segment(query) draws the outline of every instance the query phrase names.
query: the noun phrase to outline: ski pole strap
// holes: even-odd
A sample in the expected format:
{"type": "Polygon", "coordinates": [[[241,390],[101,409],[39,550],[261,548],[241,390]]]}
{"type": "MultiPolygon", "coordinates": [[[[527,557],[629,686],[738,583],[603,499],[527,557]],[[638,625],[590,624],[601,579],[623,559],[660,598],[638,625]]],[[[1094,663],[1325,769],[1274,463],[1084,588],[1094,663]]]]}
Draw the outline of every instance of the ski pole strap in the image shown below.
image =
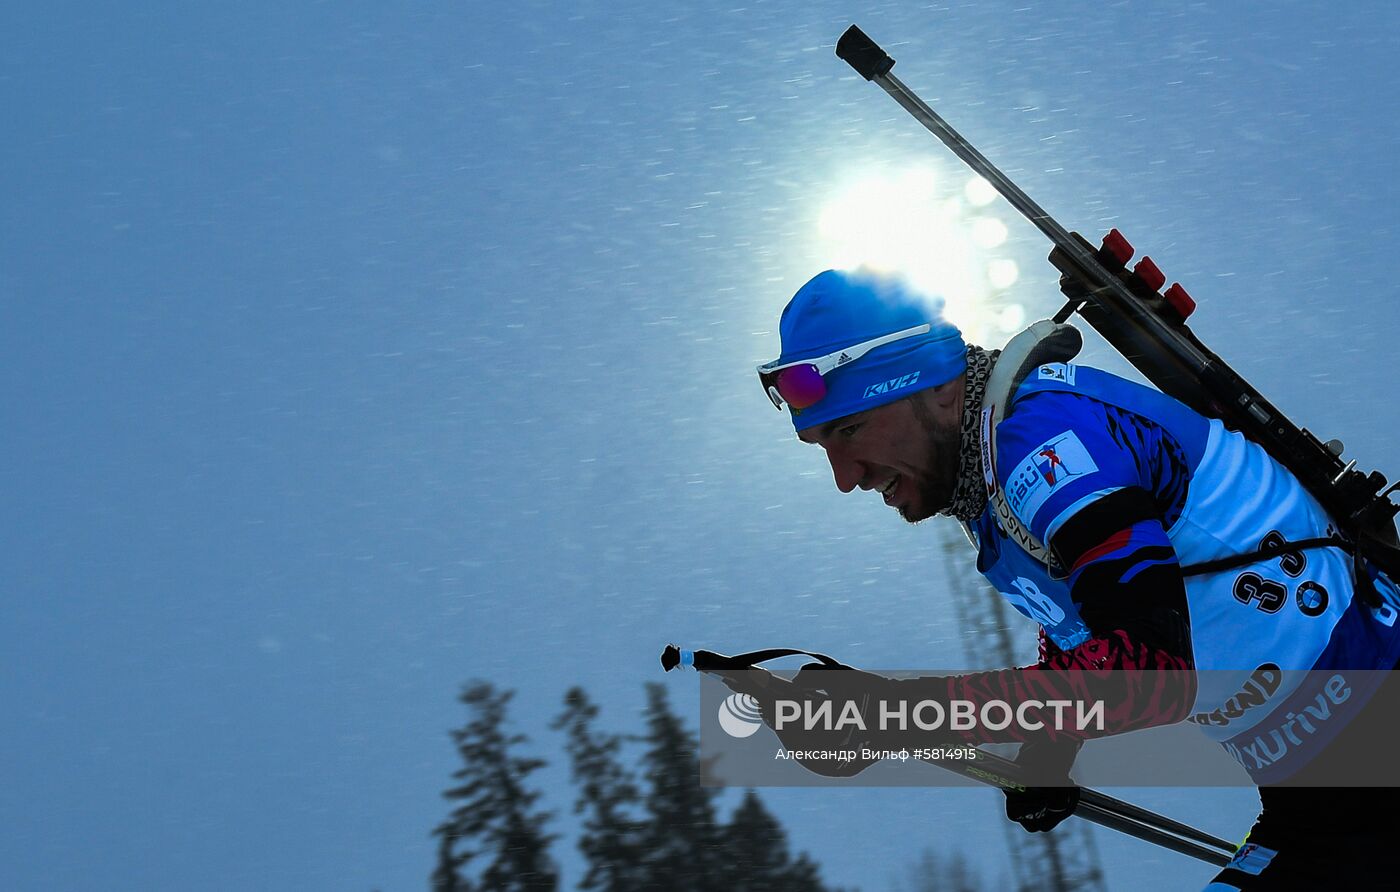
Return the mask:
{"type": "Polygon", "coordinates": [[[731,656],[705,650],[686,651],[671,643],[664,649],[661,658],[663,669],[668,672],[679,666],[702,671],[751,669],[766,661],[789,656],[806,656],[816,660],[826,669],[852,669],[829,656],[799,649],[785,648],[771,648],[731,656]]]}

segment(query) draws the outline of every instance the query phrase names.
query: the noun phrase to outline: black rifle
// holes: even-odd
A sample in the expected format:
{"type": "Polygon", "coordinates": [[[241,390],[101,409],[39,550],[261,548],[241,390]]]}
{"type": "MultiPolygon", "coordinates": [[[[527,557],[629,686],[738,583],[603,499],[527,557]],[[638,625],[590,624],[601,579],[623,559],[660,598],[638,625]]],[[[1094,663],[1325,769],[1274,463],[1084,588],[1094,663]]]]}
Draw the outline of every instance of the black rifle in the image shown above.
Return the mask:
{"type": "Polygon", "coordinates": [[[1337,439],[1324,443],[1307,430],[1297,427],[1216,354],[1204,346],[1184,322],[1196,305],[1179,283],[1159,294],[1165,278],[1145,256],[1132,271],[1126,269],[1134,250],[1116,229],[1110,232],[1099,249],[1062,226],[890,72],[895,61],[853,24],[839,40],[835,53],[865,78],[878,84],[1055,243],[1049,259],[1063,274],[1061,286],[1071,300],[1054,318],[1061,323],[1077,312],[1160,390],[1203,415],[1217,418],[1258,444],[1297,478],[1337,524],[1354,551],[1358,591],[1374,607],[1381,603],[1359,559],[1365,558],[1393,579],[1400,580],[1400,544],[1393,520],[1400,507],[1388,497],[1400,484],[1387,488],[1383,474],[1356,470],[1356,461],[1342,462],[1343,445],[1337,439]]]}

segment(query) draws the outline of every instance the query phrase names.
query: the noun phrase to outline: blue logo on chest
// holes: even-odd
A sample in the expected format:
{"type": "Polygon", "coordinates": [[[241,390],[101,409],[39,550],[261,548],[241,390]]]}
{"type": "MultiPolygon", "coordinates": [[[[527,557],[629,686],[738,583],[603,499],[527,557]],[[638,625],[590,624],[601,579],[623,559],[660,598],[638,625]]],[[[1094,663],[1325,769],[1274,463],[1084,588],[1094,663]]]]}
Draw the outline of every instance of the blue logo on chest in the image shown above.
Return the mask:
{"type": "Polygon", "coordinates": [[[1017,611],[1040,624],[1050,639],[1062,650],[1070,650],[1088,640],[1090,634],[1070,596],[1069,587],[1064,581],[1051,578],[1044,565],[1010,542],[995,525],[989,512],[984,512],[974,527],[979,546],[978,570],[1017,611]]]}

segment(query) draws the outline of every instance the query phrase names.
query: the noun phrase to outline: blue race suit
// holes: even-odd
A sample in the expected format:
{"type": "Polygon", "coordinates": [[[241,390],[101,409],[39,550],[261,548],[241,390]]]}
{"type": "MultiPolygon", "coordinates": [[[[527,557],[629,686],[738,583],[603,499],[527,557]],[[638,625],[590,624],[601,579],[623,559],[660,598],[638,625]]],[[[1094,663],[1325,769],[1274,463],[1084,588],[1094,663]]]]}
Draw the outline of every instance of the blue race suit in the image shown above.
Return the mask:
{"type": "MultiPolygon", "coordinates": [[[[1117,714],[1113,732],[1188,719],[1225,748],[1263,786],[1297,773],[1361,712],[1371,691],[1359,691],[1306,727],[1283,723],[1319,693],[1303,681],[1352,670],[1390,670],[1400,658],[1400,592],[1392,582],[1360,563],[1382,601],[1372,607],[1355,594],[1353,556],[1343,547],[1317,547],[1225,570],[1192,574],[1189,566],[1256,551],[1266,545],[1339,535],[1331,520],[1294,477],[1257,445],[1157,391],[1093,368],[1057,362],[1038,368],[1021,384],[993,437],[983,431],[986,484],[1002,488],[1005,505],[1050,554],[1050,566],[1025,551],[998,525],[992,503],[967,527],[978,548],[978,568],[1016,609],[1042,626],[1042,665],[1214,670],[1194,687],[1193,703],[1161,702],[1148,692],[1117,714]],[[1243,709],[1230,698],[1260,671],[1276,673],[1282,684],[1266,702],[1243,709]]],[[[1275,850],[1256,842],[1215,888],[1252,888],[1240,878],[1259,877],[1275,850]]],[[[1352,805],[1365,791],[1277,790],[1265,796],[1265,816],[1290,812],[1289,794],[1315,808],[1320,794],[1338,794],[1352,805]]],[[[1015,697],[1019,680],[1003,671],[967,677],[961,695],[1015,697]]],[[[1260,821],[1267,843],[1288,839],[1260,821]]]]}
{"type": "Polygon", "coordinates": [[[1040,623],[1052,648],[1071,653],[1107,631],[1153,609],[1185,611],[1187,658],[1197,670],[1216,670],[1199,686],[1190,716],[1263,784],[1283,778],[1314,753],[1348,717],[1342,714],[1315,734],[1318,745],[1245,752],[1242,748],[1288,709],[1302,670],[1390,669],[1400,656],[1400,593],[1385,577],[1372,577],[1387,603],[1373,609],[1354,596],[1353,559],[1343,547],[1311,549],[1228,570],[1185,577],[1183,602],[1181,567],[1251,552],[1272,540],[1296,541],[1337,534],[1329,518],[1295,478],[1254,443],[1154,390],[1092,368],[1058,363],[1041,367],[1016,391],[1013,410],[996,429],[989,469],[1017,517],[1058,559],[1051,569],[1006,538],[996,524],[991,505],[969,526],[979,548],[978,568],[1017,610],[1040,623]],[[1283,669],[1284,685],[1265,705],[1229,719],[1216,714],[1260,666],[1283,669]]]}

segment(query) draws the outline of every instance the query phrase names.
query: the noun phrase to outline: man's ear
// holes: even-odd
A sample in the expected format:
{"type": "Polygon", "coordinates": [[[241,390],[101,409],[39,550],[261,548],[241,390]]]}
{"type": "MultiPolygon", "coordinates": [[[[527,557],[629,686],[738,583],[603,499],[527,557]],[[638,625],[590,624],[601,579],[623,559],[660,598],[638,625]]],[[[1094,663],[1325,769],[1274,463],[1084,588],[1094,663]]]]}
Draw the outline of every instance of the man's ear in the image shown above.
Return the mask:
{"type": "Polygon", "coordinates": [[[961,406],[965,382],[965,373],[945,383],[921,392],[933,406],[943,409],[951,408],[956,405],[961,406]]]}

